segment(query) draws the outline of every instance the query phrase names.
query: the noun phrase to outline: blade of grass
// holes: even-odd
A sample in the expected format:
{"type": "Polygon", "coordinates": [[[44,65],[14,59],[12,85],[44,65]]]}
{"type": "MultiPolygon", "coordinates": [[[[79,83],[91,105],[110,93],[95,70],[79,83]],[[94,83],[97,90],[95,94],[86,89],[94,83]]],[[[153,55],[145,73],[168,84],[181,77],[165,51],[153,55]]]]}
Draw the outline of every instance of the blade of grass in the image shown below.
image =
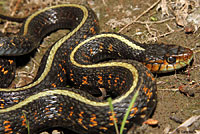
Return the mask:
{"type": "Polygon", "coordinates": [[[116,134],[119,134],[119,132],[117,124],[115,119],[114,110],[112,103],[112,98],[110,97],[106,100],[108,100],[111,112],[112,112],[113,121],[115,126],[116,132],[116,134]]]}
{"type": "Polygon", "coordinates": [[[123,134],[124,127],[126,123],[126,121],[130,112],[131,109],[136,100],[137,97],[139,93],[139,88],[134,95],[131,101],[127,111],[126,110],[126,114],[124,116],[121,126],[120,130],[120,134],[123,134]]]}
{"type": "Polygon", "coordinates": [[[28,134],[30,134],[30,129],[29,122],[26,117],[25,111],[22,111],[23,114],[26,121],[26,125],[28,132],[28,134]]]}

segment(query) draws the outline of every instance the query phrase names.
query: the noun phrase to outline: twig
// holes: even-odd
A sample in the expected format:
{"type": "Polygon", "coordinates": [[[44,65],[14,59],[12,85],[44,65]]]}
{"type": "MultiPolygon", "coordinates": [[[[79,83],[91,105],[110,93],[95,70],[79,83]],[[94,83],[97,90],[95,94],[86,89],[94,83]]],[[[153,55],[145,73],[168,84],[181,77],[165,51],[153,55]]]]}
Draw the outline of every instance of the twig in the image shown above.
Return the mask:
{"type": "Polygon", "coordinates": [[[156,35],[157,29],[153,34],[153,29],[152,31],[147,23],[146,25],[147,31],[149,32],[151,36],[156,37],[156,38],[152,38],[155,40],[157,39],[157,36],[156,35]]]}
{"type": "Polygon", "coordinates": [[[176,30],[176,31],[172,29],[171,28],[169,32],[168,32],[155,37],[149,38],[148,41],[154,40],[158,38],[166,36],[175,32],[178,32],[184,30],[182,29],[176,30]]]}
{"type": "Polygon", "coordinates": [[[188,119],[184,122],[171,132],[169,132],[169,134],[173,134],[176,133],[179,128],[183,127],[188,128],[186,127],[192,126],[190,125],[199,120],[200,120],[200,115],[196,115],[194,116],[193,116],[188,119]]]}
{"type": "Polygon", "coordinates": [[[34,75],[31,73],[26,72],[28,71],[21,71],[17,73],[18,77],[28,77],[32,79],[34,79],[34,75]],[[30,76],[27,76],[28,75],[30,76]]]}
{"type": "Polygon", "coordinates": [[[157,5],[160,1],[161,0],[159,0],[156,2],[150,7],[137,17],[131,22],[119,30],[118,33],[122,32],[123,30],[132,24],[136,21],[142,16],[148,12],[157,5]]]}
{"type": "Polygon", "coordinates": [[[37,60],[36,60],[33,58],[31,58],[32,62],[38,66],[40,65],[37,60]]]}
{"type": "Polygon", "coordinates": [[[173,88],[171,89],[158,89],[156,90],[163,91],[174,91],[175,92],[180,90],[177,88],[173,88]]]}
{"type": "Polygon", "coordinates": [[[158,24],[163,23],[167,21],[174,20],[175,18],[176,17],[171,17],[173,18],[170,18],[158,21],[146,21],[144,22],[140,21],[136,21],[132,23],[137,23],[145,25],[148,24],[158,24]]]}
{"type": "Polygon", "coordinates": [[[174,32],[175,31],[172,31],[165,33],[155,37],[149,38],[148,41],[155,40],[158,38],[166,36],[174,32]]]}
{"type": "Polygon", "coordinates": [[[104,6],[107,6],[106,2],[104,1],[106,0],[102,0],[104,6]]]}

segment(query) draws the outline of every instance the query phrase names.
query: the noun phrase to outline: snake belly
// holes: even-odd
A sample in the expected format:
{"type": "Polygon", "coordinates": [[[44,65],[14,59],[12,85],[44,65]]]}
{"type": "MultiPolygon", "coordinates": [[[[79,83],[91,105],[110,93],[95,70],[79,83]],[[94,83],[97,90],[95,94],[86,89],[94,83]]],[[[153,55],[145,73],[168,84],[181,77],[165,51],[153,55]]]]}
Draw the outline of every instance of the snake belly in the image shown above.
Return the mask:
{"type": "MultiPolygon", "coordinates": [[[[26,41],[36,43],[41,41],[46,34],[60,28],[67,28],[71,31],[65,36],[60,39],[48,49],[43,58],[36,77],[32,83],[23,87],[13,89],[1,88],[0,91],[0,133],[21,133],[25,134],[30,128],[30,133],[36,133],[50,127],[61,127],[70,129],[78,133],[116,133],[113,121],[114,120],[107,100],[100,100],[94,96],[99,93],[99,88],[104,88],[109,96],[114,97],[112,102],[114,109],[116,122],[120,126],[126,111],[136,91],[140,92],[134,104],[131,108],[130,113],[126,122],[124,133],[128,131],[130,127],[140,125],[149,117],[156,105],[156,83],[150,71],[141,63],[135,60],[143,58],[147,59],[145,50],[149,49],[145,45],[137,43],[123,35],[112,33],[104,33],[98,34],[99,31],[98,22],[94,13],[90,8],[80,5],[72,4],[63,4],[46,8],[35,13],[27,18],[19,35],[21,39],[26,37],[26,41]],[[65,87],[68,85],[73,87],[65,87]]],[[[18,55],[18,50],[28,54],[29,50],[20,43],[19,47],[13,48],[17,51],[10,50],[10,45],[4,46],[9,49],[9,52],[3,50],[2,55],[7,56],[18,55]]],[[[185,65],[191,61],[192,53],[189,49],[179,48],[182,52],[189,51],[189,55],[182,55],[186,60],[179,62],[185,65]]],[[[28,48],[33,49],[31,45],[28,45],[28,48]]],[[[170,46],[174,49],[175,46],[170,46]]]]}

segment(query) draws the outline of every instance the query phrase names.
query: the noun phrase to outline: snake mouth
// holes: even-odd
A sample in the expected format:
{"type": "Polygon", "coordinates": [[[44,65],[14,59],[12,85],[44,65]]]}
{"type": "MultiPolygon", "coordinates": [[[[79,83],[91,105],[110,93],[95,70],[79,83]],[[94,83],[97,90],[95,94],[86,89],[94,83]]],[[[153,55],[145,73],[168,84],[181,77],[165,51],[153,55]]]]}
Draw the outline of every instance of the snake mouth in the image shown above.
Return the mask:
{"type": "Polygon", "coordinates": [[[187,66],[188,65],[189,65],[193,58],[193,51],[188,48],[180,47],[179,50],[180,51],[176,54],[166,54],[163,59],[152,60],[148,60],[148,62],[143,62],[144,65],[153,73],[165,73],[172,72],[176,70],[178,70],[187,66]]]}

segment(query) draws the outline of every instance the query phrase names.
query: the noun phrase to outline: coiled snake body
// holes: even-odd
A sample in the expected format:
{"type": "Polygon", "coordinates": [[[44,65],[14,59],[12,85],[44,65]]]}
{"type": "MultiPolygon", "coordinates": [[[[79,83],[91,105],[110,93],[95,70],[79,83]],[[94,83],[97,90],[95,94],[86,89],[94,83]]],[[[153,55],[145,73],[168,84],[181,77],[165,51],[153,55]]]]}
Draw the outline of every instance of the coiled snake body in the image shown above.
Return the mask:
{"type": "Polygon", "coordinates": [[[46,8],[33,14],[26,19],[20,32],[17,37],[0,37],[1,46],[0,51],[1,76],[2,80],[0,84],[1,87],[6,87],[10,82],[8,78],[12,79],[13,73],[9,73],[16,68],[14,67],[10,68],[10,64],[15,64],[11,57],[28,53],[38,46],[41,40],[49,33],[57,29],[64,28],[70,29],[69,33],[58,41],[51,47],[47,51],[42,60],[35,80],[30,84],[23,87],[13,89],[5,88],[0,88],[0,133],[27,133],[27,125],[30,129],[30,133],[36,133],[41,130],[50,127],[61,127],[68,128],[78,133],[115,133],[113,118],[107,100],[100,100],[94,97],[100,93],[99,89],[104,88],[108,96],[114,97],[112,103],[114,107],[115,117],[118,125],[121,125],[122,120],[131,100],[138,89],[139,94],[135,102],[130,111],[124,131],[127,132],[133,124],[138,126],[149,117],[156,104],[156,83],[150,71],[159,73],[172,71],[188,65],[192,58],[193,54],[191,50],[179,46],[171,45],[146,45],[138,43],[123,35],[112,33],[103,33],[99,34],[98,22],[95,15],[91,9],[82,5],[68,4],[64,4],[46,8]],[[74,88],[66,87],[68,85],[74,88]]]}

